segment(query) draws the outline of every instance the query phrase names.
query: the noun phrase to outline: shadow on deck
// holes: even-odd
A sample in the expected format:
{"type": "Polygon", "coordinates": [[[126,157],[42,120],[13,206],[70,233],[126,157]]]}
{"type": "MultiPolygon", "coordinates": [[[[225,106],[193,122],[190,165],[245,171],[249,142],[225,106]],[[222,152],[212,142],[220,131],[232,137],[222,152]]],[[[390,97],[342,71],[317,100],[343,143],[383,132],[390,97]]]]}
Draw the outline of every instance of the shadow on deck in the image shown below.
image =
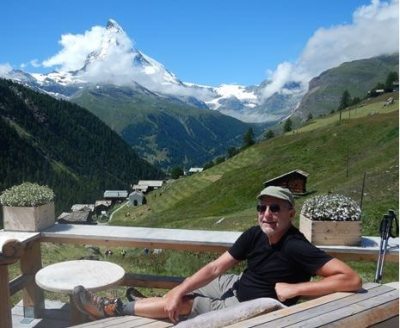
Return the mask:
{"type": "Polygon", "coordinates": [[[12,310],[12,327],[15,328],[65,328],[71,326],[70,319],[70,305],[59,301],[49,300],[45,300],[45,309],[43,314],[43,318],[35,319],[26,318],[24,317],[22,301],[19,302],[12,310]]]}

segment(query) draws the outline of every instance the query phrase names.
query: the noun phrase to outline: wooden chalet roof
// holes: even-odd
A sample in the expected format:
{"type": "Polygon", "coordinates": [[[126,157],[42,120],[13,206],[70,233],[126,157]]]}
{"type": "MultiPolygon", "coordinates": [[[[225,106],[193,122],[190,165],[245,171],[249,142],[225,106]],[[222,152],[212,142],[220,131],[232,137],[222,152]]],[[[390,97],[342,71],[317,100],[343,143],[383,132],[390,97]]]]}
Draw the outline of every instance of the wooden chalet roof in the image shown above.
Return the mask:
{"type": "Polygon", "coordinates": [[[144,186],[155,187],[161,187],[163,185],[164,181],[162,180],[139,180],[138,185],[144,186]]]}
{"type": "Polygon", "coordinates": [[[203,168],[201,167],[192,167],[189,169],[189,173],[195,173],[202,172],[203,170],[203,168]]]}
{"type": "Polygon", "coordinates": [[[143,192],[147,192],[149,187],[150,186],[144,185],[142,185],[136,184],[132,186],[132,189],[135,190],[139,190],[143,192]]]}
{"type": "Polygon", "coordinates": [[[96,208],[97,207],[102,205],[108,207],[110,207],[112,205],[112,201],[108,200],[97,200],[95,203],[94,207],[96,208]]]}
{"type": "Polygon", "coordinates": [[[58,222],[61,223],[89,223],[88,219],[90,214],[89,211],[74,211],[76,212],[67,213],[65,212],[61,214],[58,218],[58,222]]]}
{"type": "Polygon", "coordinates": [[[74,204],[71,208],[71,209],[73,212],[78,211],[93,211],[95,206],[94,204],[74,204]]]}
{"type": "Polygon", "coordinates": [[[297,173],[305,177],[306,179],[309,175],[310,174],[302,170],[297,169],[283,174],[279,176],[273,178],[264,182],[264,185],[271,182],[284,177],[294,173],[297,173]]]}
{"type": "Polygon", "coordinates": [[[124,198],[128,197],[128,191],[124,190],[106,190],[104,193],[104,198],[124,198]]]}

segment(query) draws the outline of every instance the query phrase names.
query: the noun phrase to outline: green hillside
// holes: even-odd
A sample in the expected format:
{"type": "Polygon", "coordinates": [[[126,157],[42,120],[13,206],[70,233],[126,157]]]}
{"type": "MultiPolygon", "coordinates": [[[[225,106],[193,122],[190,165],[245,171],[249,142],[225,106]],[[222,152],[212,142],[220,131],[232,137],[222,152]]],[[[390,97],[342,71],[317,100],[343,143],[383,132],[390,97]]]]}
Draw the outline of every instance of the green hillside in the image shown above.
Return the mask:
{"type": "Polygon", "coordinates": [[[152,163],[156,163],[164,168],[170,168],[176,166],[200,166],[218,156],[225,153],[230,146],[241,146],[243,135],[249,127],[253,127],[257,133],[257,125],[242,122],[231,117],[223,115],[218,112],[192,107],[177,100],[159,97],[145,89],[135,89],[128,87],[105,86],[100,88],[89,88],[82,91],[73,101],[88,109],[114,130],[143,157],[152,163]]]}
{"type": "Polygon", "coordinates": [[[329,113],[333,110],[337,110],[342,94],[346,89],[350,93],[351,97],[358,97],[362,99],[366,96],[368,91],[375,87],[379,83],[385,83],[387,77],[390,72],[399,72],[399,53],[391,55],[386,55],[344,63],[336,67],[323,72],[319,76],[312,79],[309,84],[309,89],[307,93],[303,98],[299,106],[292,117],[293,119],[300,118],[304,122],[310,112],[315,117],[329,113]]]}
{"type": "Polygon", "coordinates": [[[113,224],[162,227],[191,228],[218,230],[242,230],[255,222],[255,197],[265,181],[295,169],[300,169],[310,173],[306,189],[312,193],[308,196],[297,199],[296,208],[299,214],[303,201],[311,195],[330,192],[342,193],[360,202],[364,171],[366,175],[363,204],[363,235],[377,235],[379,222],[389,208],[398,210],[398,103],[384,108],[382,100],[353,110],[353,115],[344,114],[340,125],[336,116],[330,116],[316,121],[303,129],[256,144],[232,158],[199,174],[179,179],[148,195],[148,204],[139,208],[126,207],[113,217],[113,224]]]}
{"type": "Polygon", "coordinates": [[[163,173],[142,159],[114,132],[106,125],[86,110],[74,104],[64,101],[57,100],[47,95],[42,94],[7,80],[0,79],[0,191],[25,181],[35,182],[48,185],[53,188],[56,194],[56,202],[57,212],[69,209],[73,203],[93,202],[97,199],[101,198],[105,189],[128,189],[130,184],[136,183],[138,179],[163,177],[163,173]]]}

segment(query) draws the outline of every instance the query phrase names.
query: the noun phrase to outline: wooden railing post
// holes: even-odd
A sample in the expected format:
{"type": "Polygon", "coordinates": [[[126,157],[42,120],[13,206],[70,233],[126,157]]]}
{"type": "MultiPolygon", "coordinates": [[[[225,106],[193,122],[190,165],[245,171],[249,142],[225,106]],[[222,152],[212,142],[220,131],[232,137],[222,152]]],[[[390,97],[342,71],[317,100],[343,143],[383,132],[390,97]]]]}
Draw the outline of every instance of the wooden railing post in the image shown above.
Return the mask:
{"type": "Polygon", "coordinates": [[[43,291],[37,286],[34,279],[36,272],[42,268],[41,251],[40,246],[40,242],[36,241],[26,246],[25,251],[20,261],[22,275],[28,275],[33,278],[29,284],[23,289],[23,298],[24,318],[41,318],[44,308],[44,295],[43,291]]]}
{"type": "Polygon", "coordinates": [[[0,264],[0,288],[1,292],[0,301],[0,328],[11,328],[12,326],[11,307],[10,300],[9,283],[8,264],[0,264]]]}

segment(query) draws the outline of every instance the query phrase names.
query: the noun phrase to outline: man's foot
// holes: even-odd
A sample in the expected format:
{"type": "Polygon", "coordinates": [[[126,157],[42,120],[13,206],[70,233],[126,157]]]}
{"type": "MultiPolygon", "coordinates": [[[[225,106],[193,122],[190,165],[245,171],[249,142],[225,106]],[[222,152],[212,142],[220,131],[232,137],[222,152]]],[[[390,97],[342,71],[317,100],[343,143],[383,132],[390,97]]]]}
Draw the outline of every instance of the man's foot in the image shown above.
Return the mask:
{"type": "Polygon", "coordinates": [[[133,287],[131,287],[126,290],[126,296],[128,300],[129,301],[131,302],[136,300],[138,299],[147,298],[142,293],[133,287]]]}
{"type": "Polygon", "coordinates": [[[82,313],[87,314],[93,318],[98,319],[106,317],[117,316],[122,315],[122,303],[119,298],[113,299],[97,296],[86,289],[82,286],[76,286],[73,291],[72,297],[74,302],[76,306],[82,313]]]}

